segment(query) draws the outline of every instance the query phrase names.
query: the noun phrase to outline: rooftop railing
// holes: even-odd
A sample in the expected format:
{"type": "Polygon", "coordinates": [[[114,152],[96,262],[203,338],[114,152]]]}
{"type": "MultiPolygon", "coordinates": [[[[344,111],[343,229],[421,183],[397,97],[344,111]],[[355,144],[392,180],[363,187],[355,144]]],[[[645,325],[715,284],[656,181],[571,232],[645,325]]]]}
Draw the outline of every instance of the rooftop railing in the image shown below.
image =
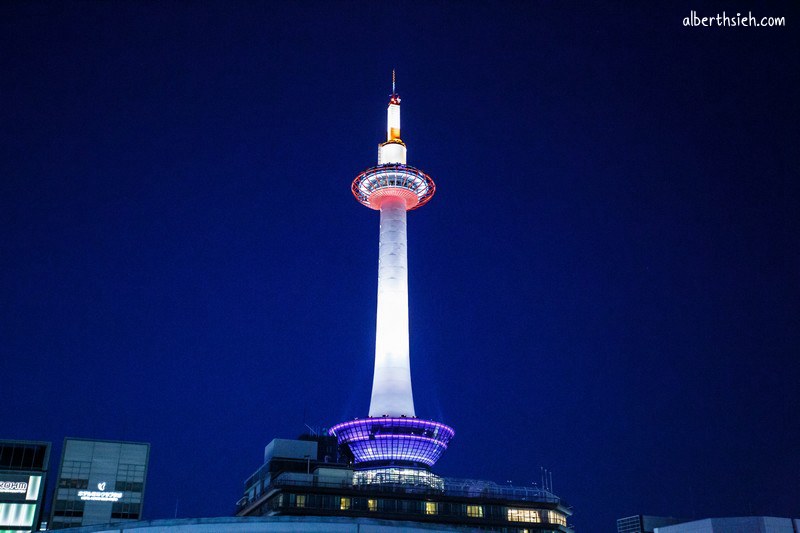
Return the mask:
{"type": "Polygon", "coordinates": [[[441,495],[464,498],[473,498],[485,500],[501,500],[527,502],[543,502],[568,507],[561,499],[551,492],[538,487],[503,485],[488,481],[451,478],[437,478],[442,481],[433,488],[428,479],[421,477],[419,483],[415,483],[405,475],[403,484],[389,481],[372,482],[363,484],[353,484],[352,478],[331,478],[312,475],[286,472],[276,476],[269,485],[276,488],[291,487],[300,487],[338,489],[368,493],[393,493],[441,495]]]}

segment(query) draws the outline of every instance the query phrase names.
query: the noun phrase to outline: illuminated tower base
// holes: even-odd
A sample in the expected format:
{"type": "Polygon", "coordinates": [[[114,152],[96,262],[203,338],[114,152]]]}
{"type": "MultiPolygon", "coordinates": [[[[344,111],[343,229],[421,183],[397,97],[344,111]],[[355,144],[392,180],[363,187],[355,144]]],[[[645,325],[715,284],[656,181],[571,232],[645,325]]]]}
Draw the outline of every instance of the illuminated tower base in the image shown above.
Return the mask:
{"type": "Polygon", "coordinates": [[[391,480],[403,484],[407,477],[430,480],[426,484],[435,485],[437,478],[427,471],[442,455],[454,435],[454,430],[445,424],[416,418],[412,393],[409,354],[407,242],[406,212],[420,207],[429,201],[435,191],[434,181],[423,172],[406,164],[406,146],[400,138],[400,97],[393,91],[387,113],[387,141],[379,145],[378,164],[359,174],[352,183],[352,192],[363,205],[380,212],[380,231],[375,361],[372,394],[368,418],[340,423],[329,430],[337,437],[339,445],[347,445],[353,456],[356,469],[355,483],[367,483],[391,480]]]}

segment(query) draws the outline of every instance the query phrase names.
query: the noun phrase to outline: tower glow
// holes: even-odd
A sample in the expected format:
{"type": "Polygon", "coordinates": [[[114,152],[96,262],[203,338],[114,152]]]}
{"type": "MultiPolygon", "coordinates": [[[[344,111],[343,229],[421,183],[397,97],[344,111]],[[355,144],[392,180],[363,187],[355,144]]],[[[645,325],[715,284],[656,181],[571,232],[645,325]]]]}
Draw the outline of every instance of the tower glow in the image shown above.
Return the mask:
{"type": "Polygon", "coordinates": [[[426,469],[433,465],[445,450],[454,433],[450,427],[438,422],[416,419],[411,382],[409,344],[407,234],[406,212],[420,207],[429,201],[435,192],[434,181],[423,172],[406,164],[407,147],[400,137],[400,97],[396,94],[393,74],[393,90],[387,110],[387,140],[378,146],[378,166],[369,168],[356,177],[350,190],[363,205],[380,212],[380,227],[375,361],[372,392],[368,419],[341,423],[329,429],[341,445],[347,445],[354,456],[357,469],[380,469],[389,466],[405,466],[418,469],[426,469]]]}

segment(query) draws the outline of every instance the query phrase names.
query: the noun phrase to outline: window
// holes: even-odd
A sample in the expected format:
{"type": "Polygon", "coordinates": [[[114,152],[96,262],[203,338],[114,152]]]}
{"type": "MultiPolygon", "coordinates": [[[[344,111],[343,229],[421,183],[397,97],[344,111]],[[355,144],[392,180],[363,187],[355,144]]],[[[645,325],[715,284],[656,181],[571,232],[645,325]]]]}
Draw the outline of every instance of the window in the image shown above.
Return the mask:
{"type": "Polygon", "coordinates": [[[351,502],[350,498],[346,497],[341,497],[340,500],[340,510],[349,510],[351,506],[351,502]]]}
{"type": "Polygon", "coordinates": [[[140,503],[120,502],[113,503],[112,509],[111,518],[122,519],[138,519],[140,516],[140,503]]]}
{"type": "Polygon", "coordinates": [[[377,511],[377,500],[373,499],[368,499],[367,502],[367,506],[369,511],[377,511]]]}
{"type": "Polygon", "coordinates": [[[436,502],[425,502],[425,514],[430,515],[434,515],[438,513],[438,507],[436,502]]]}
{"type": "Polygon", "coordinates": [[[61,478],[58,482],[58,487],[61,488],[88,489],[88,479],[65,478],[61,478]]]}
{"type": "Polygon", "coordinates": [[[53,505],[53,515],[63,517],[82,517],[84,514],[84,508],[85,502],[78,500],[56,500],[53,505]]]}
{"type": "Polygon", "coordinates": [[[514,522],[526,522],[537,523],[541,522],[540,512],[538,510],[530,509],[508,508],[507,513],[507,520],[514,522]]]}
{"type": "Polygon", "coordinates": [[[302,494],[296,496],[296,507],[301,508],[305,507],[306,503],[306,495],[302,494]]]}
{"type": "Polygon", "coordinates": [[[21,470],[35,469],[40,470],[47,467],[44,463],[44,457],[47,450],[47,445],[39,445],[16,443],[7,443],[0,446],[0,468],[4,469],[21,470]]]}
{"type": "Polygon", "coordinates": [[[143,492],[143,483],[134,481],[116,481],[115,486],[115,490],[119,491],[128,492],[143,492]]]}
{"type": "Polygon", "coordinates": [[[566,526],[567,524],[565,515],[556,511],[550,510],[548,512],[548,522],[555,524],[566,526]]]}
{"type": "Polygon", "coordinates": [[[483,506],[479,505],[467,505],[467,516],[475,518],[482,518],[484,515],[484,511],[483,506]]]}

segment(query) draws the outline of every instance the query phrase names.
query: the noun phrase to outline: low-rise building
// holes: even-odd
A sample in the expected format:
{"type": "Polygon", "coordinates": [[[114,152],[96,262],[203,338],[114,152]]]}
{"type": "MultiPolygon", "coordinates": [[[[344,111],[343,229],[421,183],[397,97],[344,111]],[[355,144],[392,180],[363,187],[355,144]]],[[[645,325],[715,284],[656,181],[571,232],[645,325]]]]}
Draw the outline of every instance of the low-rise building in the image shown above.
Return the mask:
{"type": "Polygon", "coordinates": [[[0,532],[28,532],[39,529],[44,499],[51,444],[47,442],[14,440],[0,440],[0,532]]]}
{"type": "Polygon", "coordinates": [[[139,520],[142,515],[150,445],[146,443],[92,440],[67,438],[64,442],[49,526],[52,530],[86,525],[139,520]]]}
{"type": "Polygon", "coordinates": [[[510,533],[557,532],[570,532],[567,521],[572,509],[554,493],[541,488],[502,485],[487,481],[444,478],[424,470],[399,467],[383,469],[379,472],[354,470],[344,457],[334,460],[321,458],[316,440],[275,439],[265,449],[265,464],[246,480],[244,497],[238,502],[238,516],[325,516],[380,519],[424,525],[471,527],[477,530],[502,531],[510,533]]]}

